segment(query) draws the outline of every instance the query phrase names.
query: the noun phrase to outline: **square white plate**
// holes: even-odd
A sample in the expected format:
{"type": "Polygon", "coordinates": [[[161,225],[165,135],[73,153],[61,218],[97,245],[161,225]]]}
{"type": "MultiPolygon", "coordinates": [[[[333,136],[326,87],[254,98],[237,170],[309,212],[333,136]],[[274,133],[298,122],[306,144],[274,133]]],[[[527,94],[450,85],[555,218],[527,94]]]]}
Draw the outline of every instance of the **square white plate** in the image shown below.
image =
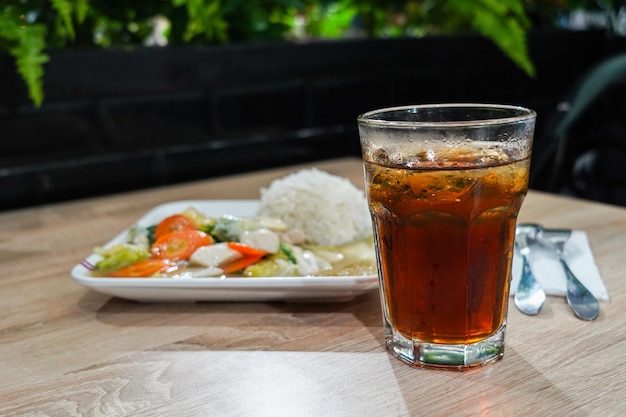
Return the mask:
{"type": "MultiPolygon", "coordinates": [[[[328,302],[348,301],[356,296],[378,287],[377,275],[355,276],[282,277],[246,278],[208,278],[186,279],[160,278],[111,278],[90,276],[89,270],[79,263],[70,271],[74,281],[91,289],[101,293],[142,302],[190,302],[213,301],[249,301],[328,302]]],[[[255,215],[259,202],[255,200],[186,200],[162,204],[154,208],[137,221],[138,225],[147,226],[153,225],[171,214],[179,213],[191,206],[208,215],[216,217],[226,214],[242,217],[251,217],[255,215]]],[[[103,246],[108,247],[125,241],[129,230],[125,230],[103,246]]],[[[100,259],[98,255],[92,254],[85,259],[93,265],[100,259]]]]}

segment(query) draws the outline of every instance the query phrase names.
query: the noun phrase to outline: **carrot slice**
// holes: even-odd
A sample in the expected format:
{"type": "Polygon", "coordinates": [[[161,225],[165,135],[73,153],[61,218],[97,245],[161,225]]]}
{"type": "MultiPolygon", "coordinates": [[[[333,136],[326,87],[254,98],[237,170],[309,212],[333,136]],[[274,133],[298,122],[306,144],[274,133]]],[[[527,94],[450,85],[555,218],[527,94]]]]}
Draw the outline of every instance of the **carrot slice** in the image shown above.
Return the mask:
{"type": "Polygon", "coordinates": [[[162,272],[170,268],[175,266],[175,263],[169,260],[163,259],[146,259],[119,269],[106,274],[109,276],[118,278],[127,277],[149,277],[157,273],[162,272]]]}
{"type": "Polygon", "coordinates": [[[155,239],[157,239],[165,234],[177,231],[186,230],[193,230],[197,228],[191,219],[184,215],[180,214],[174,214],[162,220],[157,226],[155,230],[155,239]]]}
{"type": "Polygon", "coordinates": [[[243,269],[257,262],[267,254],[267,252],[260,249],[237,242],[227,242],[228,247],[241,253],[243,257],[227,265],[221,266],[225,273],[232,273],[243,269]]]}
{"type": "Polygon", "coordinates": [[[181,230],[168,233],[159,237],[151,247],[151,253],[154,258],[163,259],[169,259],[174,261],[181,260],[187,260],[199,247],[211,245],[214,241],[209,235],[199,230],[181,230]]]}
{"type": "Polygon", "coordinates": [[[235,250],[239,252],[244,255],[259,255],[263,256],[267,254],[267,252],[260,249],[237,242],[228,242],[227,244],[230,248],[235,250]]]}
{"type": "Polygon", "coordinates": [[[244,254],[242,258],[220,267],[226,274],[232,273],[243,269],[250,265],[251,265],[257,262],[265,256],[265,252],[261,251],[263,253],[261,254],[248,255],[244,254]]]}

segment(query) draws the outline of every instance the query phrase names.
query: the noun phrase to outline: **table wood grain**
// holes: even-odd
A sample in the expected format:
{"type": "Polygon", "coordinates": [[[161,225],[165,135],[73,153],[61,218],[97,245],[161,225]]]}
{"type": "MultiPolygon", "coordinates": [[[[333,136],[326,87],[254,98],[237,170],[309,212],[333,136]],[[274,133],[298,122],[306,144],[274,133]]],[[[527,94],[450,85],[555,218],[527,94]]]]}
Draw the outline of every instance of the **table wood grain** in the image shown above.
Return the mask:
{"type": "MultiPolygon", "coordinates": [[[[601,303],[601,316],[591,323],[575,319],[563,298],[550,296],[540,316],[528,317],[510,308],[504,360],[477,370],[464,373],[410,368],[384,351],[379,297],[375,290],[343,303],[250,303],[144,304],[99,294],[72,282],[69,272],[72,266],[158,204],[183,199],[255,199],[270,181],[306,166],[296,166],[160,188],[0,213],[0,381],[0,415],[5,416],[383,416],[449,415],[454,416],[617,416],[626,414],[626,279],[624,269],[626,230],[626,209],[530,191],[520,214],[520,220],[586,230],[611,300],[601,303]]],[[[347,178],[362,187],[362,167],[359,159],[350,158],[307,164],[347,178]]]]}

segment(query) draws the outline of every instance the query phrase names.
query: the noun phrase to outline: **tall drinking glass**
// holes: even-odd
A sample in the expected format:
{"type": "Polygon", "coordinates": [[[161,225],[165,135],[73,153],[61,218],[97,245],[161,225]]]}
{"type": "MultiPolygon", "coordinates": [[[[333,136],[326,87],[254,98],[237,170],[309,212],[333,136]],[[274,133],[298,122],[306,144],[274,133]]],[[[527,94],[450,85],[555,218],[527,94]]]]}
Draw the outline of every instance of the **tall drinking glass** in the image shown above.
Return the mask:
{"type": "Polygon", "coordinates": [[[366,191],[373,223],[378,265],[386,347],[396,357],[414,366],[466,370],[500,359],[503,355],[511,271],[517,215],[527,192],[530,160],[536,114],[532,110],[515,106],[480,104],[442,104],[399,107],[377,110],[360,115],[358,121],[366,181],[366,191]]]}

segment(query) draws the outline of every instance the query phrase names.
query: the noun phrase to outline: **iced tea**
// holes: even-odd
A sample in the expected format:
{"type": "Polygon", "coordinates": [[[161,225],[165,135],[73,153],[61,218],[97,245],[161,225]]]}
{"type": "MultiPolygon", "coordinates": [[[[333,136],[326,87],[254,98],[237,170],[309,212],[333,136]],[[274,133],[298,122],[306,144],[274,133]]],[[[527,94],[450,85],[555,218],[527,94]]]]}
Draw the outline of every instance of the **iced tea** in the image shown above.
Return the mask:
{"type": "Polygon", "coordinates": [[[466,370],[499,360],[504,352],[510,278],[517,215],[527,191],[530,160],[536,115],[534,111],[519,106],[472,103],[444,103],[393,107],[370,111],[357,118],[366,178],[366,188],[374,228],[384,329],[385,346],[393,356],[414,366],[445,369],[466,370]]]}
{"type": "Polygon", "coordinates": [[[380,259],[382,295],[385,299],[385,318],[394,329],[409,340],[442,344],[469,344],[485,339],[498,331],[506,318],[509,279],[517,214],[527,191],[529,158],[512,161],[506,155],[491,151],[489,155],[469,153],[448,158],[451,162],[429,165],[427,159],[413,166],[394,166],[381,158],[380,163],[365,161],[366,182],[380,259]]]}

